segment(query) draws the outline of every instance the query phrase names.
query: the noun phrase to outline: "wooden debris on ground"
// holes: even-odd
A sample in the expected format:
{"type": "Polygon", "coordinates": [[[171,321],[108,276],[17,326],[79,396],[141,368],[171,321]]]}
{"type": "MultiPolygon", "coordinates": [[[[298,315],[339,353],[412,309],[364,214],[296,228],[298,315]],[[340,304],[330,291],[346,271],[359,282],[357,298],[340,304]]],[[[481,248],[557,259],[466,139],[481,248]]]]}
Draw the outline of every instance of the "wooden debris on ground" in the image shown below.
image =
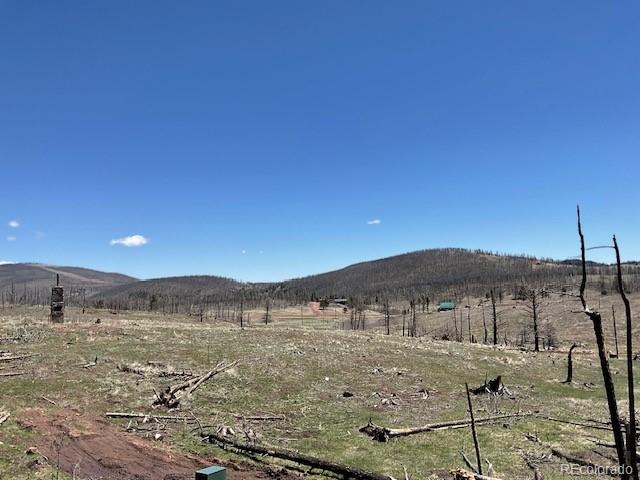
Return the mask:
{"type": "Polygon", "coordinates": [[[193,373],[185,371],[184,369],[180,371],[167,368],[165,365],[159,362],[150,362],[146,365],[142,365],[138,363],[126,364],[120,364],[117,366],[118,370],[124,373],[132,373],[143,377],[150,375],[161,377],[181,377],[190,378],[194,376],[193,373]]]}
{"type": "Polygon", "coordinates": [[[327,460],[303,454],[296,451],[272,447],[265,447],[258,445],[247,443],[243,443],[216,432],[201,432],[201,436],[204,441],[221,445],[225,447],[230,447],[241,453],[263,455],[281,459],[323,471],[330,472],[337,475],[358,480],[389,480],[389,476],[352,467],[340,464],[327,460]]]}
{"type": "Polygon", "coordinates": [[[1,412],[0,410],[0,425],[1,425],[9,419],[10,415],[10,413],[6,411],[2,410],[1,412]]]}
{"type": "Polygon", "coordinates": [[[147,419],[147,421],[150,419],[166,420],[175,421],[184,421],[189,422],[194,421],[194,417],[182,416],[158,415],[153,414],[139,413],[115,412],[108,412],[104,414],[108,418],[117,418],[140,419],[147,419]]]}
{"type": "Polygon", "coordinates": [[[84,368],[91,368],[97,366],[98,361],[98,357],[96,356],[94,360],[94,361],[81,365],[83,369],[84,368]]]}
{"type": "Polygon", "coordinates": [[[495,477],[491,477],[479,474],[462,469],[457,469],[451,471],[454,480],[499,480],[495,477]]]}
{"type": "Polygon", "coordinates": [[[474,395],[485,394],[490,394],[495,395],[506,396],[510,397],[513,396],[511,391],[506,387],[502,381],[501,375],[498,375],[496,378],[488,380],[488,382],[486,378],[483,385],[471,390],[474,395]]]}
{"type": "Polygon", "coordinates": [[[174,409],[179,407],[182,398],[189,397],[205,382],[217,375],[231,368],[239,362],[235,361],[230,363],[221,362],[216,365],[216,367],[205,374],[194,377],[188,380],[172,386],[168,386],[159,393],[155,392],[156,397],[151,405],[155,407],[163,406],[169,409],[174,409]]]}
{"type": "Polygon", "coordinates": [[[38,354],[16,354],[9,352],[0,352],[0,362],[5,362],[9,361],[20,360],[33,357],[40,355],[38,354]]]}
{"type": "Polygon", "coordinates": [[[232,414],[236,419],[246,421],[281,421],[287,418],[283,415],[250,415],[232,414]]]}
{"type": "MultiPolygon", "coordinates": [[[[371,421],[365,426],[360,428],[359,431],[367,435],[380,442],[385,442],[392,438],[411,435],[421,433],[445,430],[463,428],[468,427],[472,422],[468,419],[443,422],[429,424],[417,427],[401,428],[392,428],[375,425],[371,421]]],[[[520,412],[522,413],[503,414],[475,419],[476,426],[483,425],[506,419],[513,419],[533,416],[531,412],[520,412]]]]}
{"type": "Polygon", "coordinates": [[[27,373],[23,371],[13,371],[11,372],[0,372],[0,377],[9,377],[25,375],[27,373]]]}

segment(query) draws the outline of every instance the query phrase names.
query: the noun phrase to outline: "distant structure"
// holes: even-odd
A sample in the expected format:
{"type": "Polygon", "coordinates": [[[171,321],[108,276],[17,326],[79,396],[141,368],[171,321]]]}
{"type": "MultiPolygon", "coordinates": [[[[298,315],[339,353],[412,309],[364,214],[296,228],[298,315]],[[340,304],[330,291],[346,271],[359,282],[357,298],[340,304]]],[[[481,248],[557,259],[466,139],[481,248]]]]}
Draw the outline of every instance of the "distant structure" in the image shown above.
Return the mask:
{"type": "Polygon", "coordinates": [[[345,306],[348,304],[349,300],[346,298],[337,298],[332,300],[333,303],[336,304],[340,305],[345,306]]]}
{"type": "Polygon", "coordinates": [[[64,288],[60,284],[59,273],[56,276],[56,286],[52,287],[51,302],[51,322],[56,323],[64,323],[64,288]]]}
{"type": "Polygon", "coordinates": [[[452,302],[443,302],[441,303],[440,303],[437,310],[440,312],[441,311],[447,311],[454,310],[456,305],[452,302]]]}

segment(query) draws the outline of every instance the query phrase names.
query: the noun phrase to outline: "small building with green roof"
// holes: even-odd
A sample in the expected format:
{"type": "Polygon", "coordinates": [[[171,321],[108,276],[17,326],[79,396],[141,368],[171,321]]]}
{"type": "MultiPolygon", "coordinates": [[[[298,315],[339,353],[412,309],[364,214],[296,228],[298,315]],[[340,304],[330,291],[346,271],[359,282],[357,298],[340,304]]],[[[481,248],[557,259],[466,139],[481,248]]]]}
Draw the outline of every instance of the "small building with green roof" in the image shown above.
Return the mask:
{"type": "Polygon", "coordinates": [[[454,310],[456,306],[455,303],[451,302],[441,302],[439,305],[437,310],[440,312],[441,311],[447,311],[454,310]]]}

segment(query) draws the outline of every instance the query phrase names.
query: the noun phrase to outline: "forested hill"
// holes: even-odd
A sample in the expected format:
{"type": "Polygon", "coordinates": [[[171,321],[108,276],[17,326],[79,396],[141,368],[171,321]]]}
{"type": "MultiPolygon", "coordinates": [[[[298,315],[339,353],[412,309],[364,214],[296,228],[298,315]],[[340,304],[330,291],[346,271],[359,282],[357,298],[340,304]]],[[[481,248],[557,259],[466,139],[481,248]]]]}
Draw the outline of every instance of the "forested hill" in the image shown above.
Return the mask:
{"type": "MultiPolygon", "coordinates": [[[[579,266],[570,262],[559,262],[522,256],[492,254],[485,252],[451,248],[418,251],[372,261],[355,264],[336,271],[291,280],[278,285],[277,292],[283,295],[294,295],[322,297],[328,296],[343,297],[358,295],[400,294],[408,295],[414,292],[431,292],[435,294],[446,292],[462,294],[465,290],[472,294],[482,293],[493,286],[530,285],[545,285],[571,282],[579,272],[579,266]]],[[[590,272],[595,275],[602,269],[608,272],[609,266],[591,263],[590,272]]]]}
{"type": "Polygon", "coordinates": [[[146,309],[150,306],[155,305],[164,309],[201,302],[205,299],[212,301],[223,301],[235,299],[243,288],[246,290],[252,287],[232,279],[215,276],[182,276],[151,279],[114,287],[103,291],[94,297],[94,301],[100,301],[106,305],[114,307],[118,306],[137,309],[146,309]]]}

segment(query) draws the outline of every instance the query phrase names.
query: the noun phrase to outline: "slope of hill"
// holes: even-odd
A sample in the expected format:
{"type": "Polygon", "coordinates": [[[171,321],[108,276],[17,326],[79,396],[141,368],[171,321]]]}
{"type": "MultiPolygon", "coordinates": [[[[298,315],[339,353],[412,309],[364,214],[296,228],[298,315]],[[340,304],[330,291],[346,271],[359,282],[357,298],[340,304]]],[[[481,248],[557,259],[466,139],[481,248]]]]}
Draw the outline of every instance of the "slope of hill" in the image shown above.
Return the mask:
{"type": "Polygon", "coordinates": [[[437,293],[454,290],[467,290],[472,294],[481,294],[492,286],[501,285],[532,284],[547,284],[557,282],[565,282],[578,273],[579,266],[521,256],[492,254],[485,252],[453,248],[424,250],[356,264],[334,271],[292,280],[279,284],[277,291],[283,294],[313,295],[319,297],[329,296],[374,295],[387,293],[432,292],[437,293]]]}
{"type": "Polygon", "coordinates": [[[60,275],[61,284],[70,287],[82,287],[92,291],[96,291],[114,286],[138,281],[137,279],[118,273],[110,273],[75,267],[54,266],[32,263],[19,263],[15,264],[0,264],[0,290],[15,289],[32,289],[48,288],[55,283],[56,274],[60,275]]]}
{"type": "Polygon", "coordinates": [[[244,284],[238,281],[223,277],[199,275],[201,276],[186,276],[161,278],[145,280],[113,287],[101,292],[101,296],[114,298],[117,297],[133,297],[138,296],[143,293],[150,293],[158,295],[192,295],[190,296],[222,295],[240,289],[244,284]]]}
{"type": "Polygon", "coordinates": [[[231,299],[246,285],[235,280],[216,276],[182,276],[146,280],[113,287],[100,292],[94,296],[92,300],[112,307],[142,309],[153,308],[169,308],[173,310],[178,306],[182,307],[192,304],[214,299],[218,300],[231,299]]]}

